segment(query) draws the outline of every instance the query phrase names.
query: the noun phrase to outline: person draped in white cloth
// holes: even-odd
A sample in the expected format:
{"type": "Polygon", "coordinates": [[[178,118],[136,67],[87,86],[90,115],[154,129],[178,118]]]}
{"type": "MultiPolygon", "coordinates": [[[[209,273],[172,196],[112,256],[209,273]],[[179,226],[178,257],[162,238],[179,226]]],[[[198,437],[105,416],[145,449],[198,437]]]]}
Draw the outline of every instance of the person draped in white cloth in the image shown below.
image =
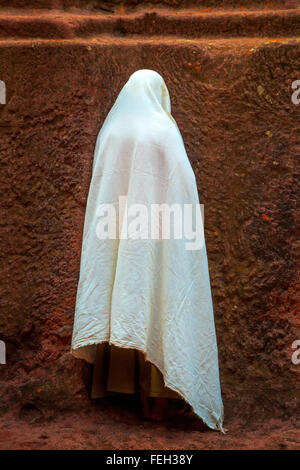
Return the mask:
{"type": "Polygon", "coordinates": [[[173,232],[178,235],[167,234],[151,219],[155,229],[146,231],[145,211],[154,207],[183,208],[188,205],[194,208],[200,205],[195,176],[188,158],[180,132],[172,115],[169,93],[163,78],[156,71],[143,69],[133,73],[119,94],[98,135],[94,154],[93,167],[86,209],[71,351],[75,357],[94,363],[98,345],[105,343],[114,347],[136,350],[162,374],[165,387],[179,395],[209,427],[223,432],[223,406],[220,387],[218,354],[208,265],[202,218],[198,218],[196,224],[202,231],[202,241],[194,242],[191,236],[179,236],[180,224],[177,217],[173,232]],[[139,217],[139,224],[130,225],[139,208],[143,208],[143,217],[139,217]],[[138,237],[132,227],[139,228],[143,226],[138,237]]]}

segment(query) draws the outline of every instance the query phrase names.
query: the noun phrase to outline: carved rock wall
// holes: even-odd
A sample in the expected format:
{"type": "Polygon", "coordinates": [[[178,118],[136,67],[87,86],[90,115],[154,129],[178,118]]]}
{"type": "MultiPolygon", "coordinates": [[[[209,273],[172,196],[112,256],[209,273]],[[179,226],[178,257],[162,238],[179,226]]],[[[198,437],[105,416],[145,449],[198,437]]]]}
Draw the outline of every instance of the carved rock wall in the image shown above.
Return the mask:
{"type": "Polygon", "coordinates": [[[219,348],[221,377],[226,417],[239,416],[257,421],[267,416],[288,417],[296,414],[299,407],[299,366],[291,362],[293,340],[300,339],[299,329],[296,213],[298,185],[296,157],[300,150],[299,127],[299,107],[292,102],[292,82],[300,79],[300,10],[294,2],[277,1],[271,7],[260,1],[247,2],[247,8],[232,1],[179,1],[143,2],[24,1],[0,2],[0,79],[6,83],[6,104],[0,106],[1,170],[1,282],[0,337],[7,345],[7,365],[0,368],[2,395],[0,405],[2,410],[36,407],[44,412],[88,406],[88,367],[69,355],[80,257],[82,231],[96,135],[119,91],[131,73],[140,68],[152,68],[162,74],[170,91],[173,114],[180,128],[199,186],[200,202],[205,203],[205,228],[219,348]],[[9,6],[28,9],[4,9],[9,6]]]}

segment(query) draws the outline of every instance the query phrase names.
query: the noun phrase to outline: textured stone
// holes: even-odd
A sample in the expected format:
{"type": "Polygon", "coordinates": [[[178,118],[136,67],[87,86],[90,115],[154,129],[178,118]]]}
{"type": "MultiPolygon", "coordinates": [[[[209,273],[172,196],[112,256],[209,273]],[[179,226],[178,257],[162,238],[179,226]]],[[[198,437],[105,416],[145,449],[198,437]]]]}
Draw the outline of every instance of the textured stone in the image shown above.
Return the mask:
{"type": "Polygon", "coordinates": [[[40,38],[55,39],[60,38],[68,39],[89,37],[97,35],[109,34],[118,37],[136,38],[138,34],[144,37],[163,36],[191,38],[210,37],[226,38],[237,37],[296,37],[300,32],[299,9],[284,10],[236,10],[232,11],[221,10],[212,15],[211,11],[193,10],[189,9],[185,10],[152,9],[129,12],[125,14],[118,11],[112,15],[104,12],[93,13],[86,11],[69,12],[63,11],[43,10],[37,14],[15,11],[0,16],[0,38],[40,38]]]}
{"type": "Polygon", "coordinates": [[[138,0],[48,0],[0,0],[0,6],[8,8],[22,8],[27,9],[31,8],[46,9],[71,9],[100,10],[108,12],[113,12],[117,11],[121,8],[122,12],[127,9],[131,10],[144,8],[144,6],[149,7],[162,7],[171,9],[194,8],[206,10],[220,8],[228,9],[233,8],[239,8],[243,10],[258,8],[262,10],[268,10],[276,8],[290,9],[299,6],[297,0],[275,0],[268,2],[264,0],[247,0],[246,2],[239,0],[150,0],[146,2],[138,0]]]}
{"type": "Polygon", "coordinates": [[[69,355],[80,258],[82,231],[96,136],[118,93],[132,72],[141,68],[155,69],[164,77],[171,95],[172,111],[182,133],[190,160],[198,180],[200,200],[205,206],[205,229],[214,303],[219,350],[221,378],[226,416],[257,422],[268,416],[283,418],[297,414],[299,407],[299,366],[291,364],[292,342],[299,337],[296,213],[298,188],[296,157],[300,150],[299,129],[299,107],[291,102],[292,82],[299,79],[300,39],[295,37],[267,38],[239,37],[224,39],[215,30],[215,38],[176,36],[176,28],[172,36],[140,35],[108,35],[86,29],[85,37],[73,36],[63,40],[55,35],[50,40],[40,39],[42,29],[35,39],[14,37],[0,40],[0,77],[7,85],[7,104],[0,107],[1,168],[1,283],[0,338],[7,343],[7,365],[0,368],[2,393],[0,409],[16,408],[23,416],[35,408],[37,422],[56,409],[90,406],[88,396],[89,368],[69,355]]]}

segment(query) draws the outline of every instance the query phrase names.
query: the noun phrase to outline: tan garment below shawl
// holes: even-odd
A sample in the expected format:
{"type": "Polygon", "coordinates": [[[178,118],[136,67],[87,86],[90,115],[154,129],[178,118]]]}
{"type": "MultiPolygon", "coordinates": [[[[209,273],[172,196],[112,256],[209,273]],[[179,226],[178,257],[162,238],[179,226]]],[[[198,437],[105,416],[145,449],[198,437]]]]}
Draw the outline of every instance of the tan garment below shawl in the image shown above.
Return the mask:
{"type": "Polygon", "coordinates": [[[149,397],[162,397],[172,399],[182,398],[176,392],[164,386],[164,382],[162,374],[155,366],[145,359],[143,352],[133,349],[127,349],[118,347],[114,345],[110,345],[106,342],[98,345],[94,365],[91,398],[99,398],[120,393],[133,394],[142,391],[149,397]]]}

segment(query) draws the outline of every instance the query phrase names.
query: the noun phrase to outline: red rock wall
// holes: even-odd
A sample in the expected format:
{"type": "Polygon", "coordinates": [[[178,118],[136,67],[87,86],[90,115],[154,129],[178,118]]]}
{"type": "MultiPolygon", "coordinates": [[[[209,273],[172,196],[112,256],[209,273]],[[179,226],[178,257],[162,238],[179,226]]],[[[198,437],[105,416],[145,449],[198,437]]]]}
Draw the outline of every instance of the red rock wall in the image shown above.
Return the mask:
{"type": "Polygon", "coordinates": [[[299,107],[291,102],[292,82],[300,79],[299,11],[292,2],[273,2],[273,8],[260,1],[246,3],[258,9],[252,13],[229,1],[151,2],[152,8],[158,3],[170,10],[143,12],[141,2],[124,2],[120,11],[118,2],[106,2],[116,13],[101,12],[104,2],[62,1],[0,2],[2,6],[43,8],[97,6],[99,10],[89,19],[77,11],[70,18],[70,11],[27,12],[25,18],[12,11],[0,10],[0,77],[7,85],[7,103],[0,106],[1,170],[1,285],[0,338],[7,343],[7,364],[0,367],[2,393],[1,410],[34,406],[44,411],[88,406],[88,367],[69,354],[79,268],[82,230],[96,135],[119,91],[131,73],[140,68],[156,69],[164,78],[171,94],[173,114],[179,125],[199,186],[200,201],[205,204],[205,228],[219,348],[221,378],[226,415],[258,420],[268,415],[283,417],[296,415],[299,404],[299,366],[291,362],[292,342],[300,337],[297,307],[297,251],[296,210],[298,187],[296,157],[300,150],[299,127],[299,107]],[[213,11],[199,12],[199,7],[237,7],[225,15],[213,11]],[[192,6],[188,13],[172,10],[173,7],[192,6]],[[137,11],[128,12],[127,7],[138,4],[137,11]]]}

